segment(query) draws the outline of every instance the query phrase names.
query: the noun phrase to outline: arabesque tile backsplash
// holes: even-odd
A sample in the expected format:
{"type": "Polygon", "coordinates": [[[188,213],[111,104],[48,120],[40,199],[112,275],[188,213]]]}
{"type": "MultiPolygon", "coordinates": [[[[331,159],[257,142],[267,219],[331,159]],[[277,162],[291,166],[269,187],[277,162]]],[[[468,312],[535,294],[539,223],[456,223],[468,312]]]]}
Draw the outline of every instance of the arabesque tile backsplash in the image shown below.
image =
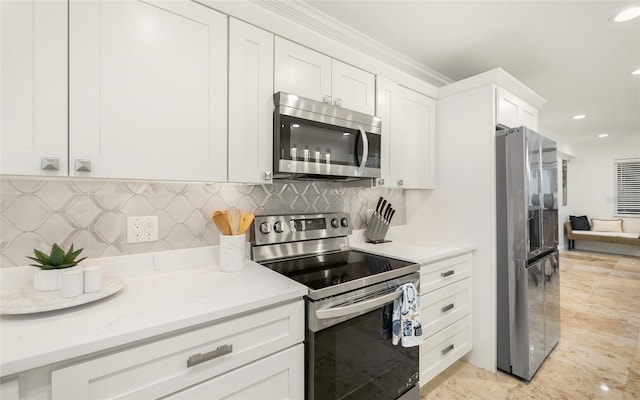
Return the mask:
{"type": "Polygon", "coordinates": [[[271,185],[244,185],[205,183],[127,182],[65,179],[9,178],[3,177],[0,181],[0,235],[1,267],[29,264],[25,256],[32,255],[33,247],[45,249],[55,242],[66,248],[72,243],[78,248],[84,248],[83,256],[100,257],[214,245],[218,244],[220,234],[210,220],[213,210],[234,207],[259,214],[280,213],[307,213],[340,211],[350,213],[354,229],[366,229],[367,210],[375,207],[379,196],[385,196],[397,210],[392,225],[405,224],[405,190],[374,189],[345,187],[340,183],[313,181],[279,181],[271,185]],[[127,244],[126,217],[156,215],[159,220],[159,240],[155,242],[127,244]]]}

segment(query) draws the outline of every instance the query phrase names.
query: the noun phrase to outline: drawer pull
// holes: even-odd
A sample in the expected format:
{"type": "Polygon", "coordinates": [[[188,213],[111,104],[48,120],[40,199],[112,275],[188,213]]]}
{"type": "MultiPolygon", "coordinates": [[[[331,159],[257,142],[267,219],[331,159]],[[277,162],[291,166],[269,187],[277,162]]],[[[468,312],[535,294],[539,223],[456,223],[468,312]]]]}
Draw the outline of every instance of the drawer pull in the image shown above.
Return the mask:
{"type": "Polygon", "coordinates": [[[443,312],[443,313],[448,311],[454,308],[454,303],[451,303],[441,308],[441,312],[443,312]]]}
{"type": "Polygon", "coordinates": [[[445,348],[441,350],[442,355],[446,355],[448,353],[452,350],[454,349],[454,344],[451,344],[445,348]]]}
{"type": "Polygon", "coordinates": [[[224,345],[219,347],[215,350],[205,353],[204,354],[200,353],[190,356],[187,361],[187,367],[189,368],[196,365],[215,358],[228,354],[232,352],[232,345],[224,345]]]}
{"type": "Polygon", "coordinates": [[[455,272],[455,270],[451,270],[441,273],[441,276],[442,278],[447,277],[454,274],[455,272]]]}

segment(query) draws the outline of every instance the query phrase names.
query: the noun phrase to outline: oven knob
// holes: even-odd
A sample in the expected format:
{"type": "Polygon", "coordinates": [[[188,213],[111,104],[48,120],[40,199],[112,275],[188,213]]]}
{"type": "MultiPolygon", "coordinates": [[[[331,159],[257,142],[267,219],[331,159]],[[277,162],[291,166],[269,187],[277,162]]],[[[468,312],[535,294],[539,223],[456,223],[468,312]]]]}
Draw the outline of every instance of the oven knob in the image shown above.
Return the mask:
{"type": "Polygon", "coordinates": [[[268,222],[264,222],[260,224],[259,228],[261,233],[266,234],[270,233],[271,231],[271,227],[269,223],[268,222]]]}
{"type": "Polygon", "coordinates": [[[339,220],[337,219],[339,218],[333,218],[331,221],[331,226],[334,228],[339,228],[340,224],[339,220]]]}
{"type": "Polygon", "coordinates": [[[275,232],[278,233],[282,233],[283,231],[283,225],[282,221],[278,221],[274,223],[273,227],[275,232]]]}
{"type": "Polygon", "coordinates": [[[348,218],[344,217],[346,218],[342,218],[340,222],[343,228],[344,226],[345,228],[349,226],[349,223],[348,218]]]}

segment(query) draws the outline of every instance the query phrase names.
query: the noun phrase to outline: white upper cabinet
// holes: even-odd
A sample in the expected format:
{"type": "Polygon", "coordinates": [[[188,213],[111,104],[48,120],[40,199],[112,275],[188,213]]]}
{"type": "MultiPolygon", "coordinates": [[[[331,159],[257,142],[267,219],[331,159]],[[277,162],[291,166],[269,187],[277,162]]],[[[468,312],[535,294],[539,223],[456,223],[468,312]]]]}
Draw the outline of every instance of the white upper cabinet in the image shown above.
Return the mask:
{"type": "Polygon", "coordinates": [[[222,14],[193,2],[139,1],[93,1],[71,0],[69,10],[69,149],[70,175],[91,177],[207,181],[225,181],[227,176],[227,18],[222,14]]]}
{"type": "Polygon", "coordinates": [[[276,36],[275,43],[275,92],[281,91],[307,98],[332,104],[371,115],[375,113],[375,75],[343,63],[317,52],[276,36]]]}
{"type": "Polygon", "coordinates": [[[319,101],[330,101],[331,95],[331,58],[322,54],[279,37],[275,37],[275,93],[280,91],[319,101]]]}
{"type": "Polygon", "coordinates": [[[526,103],[516,96],[501,87],[497,87],[496,92],[496,124],[510,128],[514,128],[523,125],[533,130],[538,130],[538,110],[526,103]]]}
{"type": "Polygon", "coordinates": [[[385,78],[377,76],[377,110],[376,115],[382,119],[382,124],[381,177],[378,181],[378,186],[393,188],[418,189],[428,189],[434,187],[435,166],[435,101],[426,96],[403,87],[385,78]]]}
{"type": "Polygon", "coordinates": [[[332,104],[371,115],[375,114],[375,76],[367,72],[336,60],[332,60],[332,104]]]}
{"type": "Polygon", "coordinates": [[[0,138],[0,174],[67,176],[67,1],[26,1],[0,1],[1,55],[1,70],[0,89],[1,93],[0,138]]]}
{"type": "Polygon", "coordinates": [[[256,183],[268,183],[272,182],[273,112],[274,106],[273,95],[274,91],[273,76],[273,57],[274,35],[270,33],[230,17],[229,26],[229,123],[228,146],[228,181],[233,182],[256,183]]]}

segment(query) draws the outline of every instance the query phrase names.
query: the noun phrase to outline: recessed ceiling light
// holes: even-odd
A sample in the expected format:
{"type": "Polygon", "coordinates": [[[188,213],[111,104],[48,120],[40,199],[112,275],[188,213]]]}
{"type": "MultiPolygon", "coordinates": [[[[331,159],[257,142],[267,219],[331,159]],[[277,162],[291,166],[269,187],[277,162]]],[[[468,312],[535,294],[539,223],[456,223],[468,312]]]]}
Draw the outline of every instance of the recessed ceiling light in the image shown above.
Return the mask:
{"type": "Polygon", "coordinates": [[[298,128],[301,126],[298,124],[292,124],[291,127],[294,128],[298,128]]]}
{"type": "Polygon", "coordinates": [[[625,22],[631,20],[640,16],[640,6],[635,6],[626,9],[618,13],[613,16],[613,21],[618,22],[625,22]]]}
{"type": "Polygon", "coordinates": [[[601,133],[603,134],[598,134],[597,137],[600,138],[604,138],[610,136],[606,133],[601,133]]]}
{"type": "Polygon", "coordinates": [[[573,116],[574,121],[575,120],[583,119],[587,116],[583,114],[580,114],[578,115],[573,116]]]}
{"type": "Polygon", "coordinates": [[[640,75],[640,69],[637,69],[633,71],[629,74],[634,75],[640,75]]]}

